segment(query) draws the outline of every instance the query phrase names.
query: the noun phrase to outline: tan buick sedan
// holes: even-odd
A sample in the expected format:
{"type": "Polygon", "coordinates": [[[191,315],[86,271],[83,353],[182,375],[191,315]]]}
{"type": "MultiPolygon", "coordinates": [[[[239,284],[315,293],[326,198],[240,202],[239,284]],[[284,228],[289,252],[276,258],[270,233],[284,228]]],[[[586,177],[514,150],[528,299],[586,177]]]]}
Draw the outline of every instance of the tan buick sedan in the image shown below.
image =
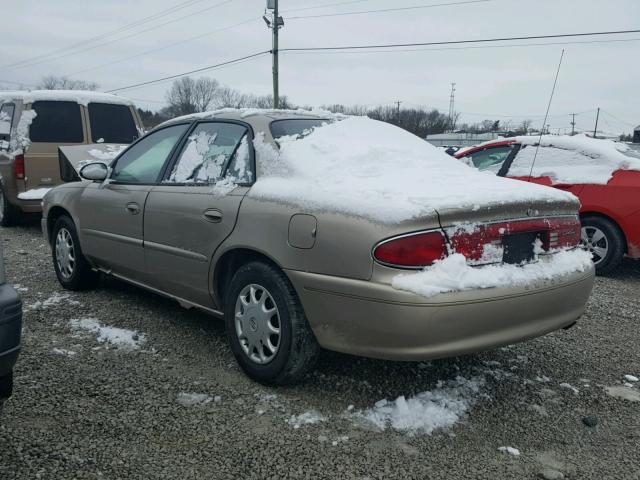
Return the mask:
{"type": "Polygon", "coordinates": [[[231,349],[245,372],[258,381],[279,385],[296,381],[313,365],[321,348],[381,359],[419,360],[458,355],[512,343],[571,326],[582,313],[593,284],[593,268],[587,254],[577,248],[580,237],[577,199],[564,192],[478,173],[401,129],[360,117],[336,118],[327,113],[224,110],[174,119],[156,128],[133,144],[109,164],[89,162],[80,169],[80,181],[57,186],[45,196],[42,228],[52,247],[54,268],[62,287],[75,290],[92,287],[101,272],[177,300],[184,308],[196,307],[224,319],[231,349]]]}

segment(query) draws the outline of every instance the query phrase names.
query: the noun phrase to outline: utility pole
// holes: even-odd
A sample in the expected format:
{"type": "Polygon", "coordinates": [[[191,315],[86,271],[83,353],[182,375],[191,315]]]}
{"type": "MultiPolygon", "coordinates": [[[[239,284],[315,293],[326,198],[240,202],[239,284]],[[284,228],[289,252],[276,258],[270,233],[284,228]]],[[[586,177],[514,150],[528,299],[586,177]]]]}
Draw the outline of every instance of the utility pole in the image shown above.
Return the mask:
{"type": "Polygon", "coordinates": [[[397,105],[397,121],[398,127],[400,124],[400,104],[403,102],[399,101],[397,101],[393,103],[396,103],[397,105]]]}
{"type": "Polygon", "coordinates": [[[454,115],[455,93],[455,87],[456,83],[452,82],[451,85],[450,103],[449,108],[449,122],[451,131],[455,130],[454,129],[454,115]]]}
{"type": "Polygon", "coordinates": [[[278,58],[278,53],[279,49],[278,44],[278,30],[284,26],[283,18],[279,16],[278,4],[278,0],[267,0],[267,10],[272,10],[271,19],[265,14],[263,18],[268,27],[272,29],[272,59],[273,93],[273,109],[279,109],[279,81],[278,58]]]}
{"type": "Polygon", "coordinates": [[[595,123],[593,138],[596,138],[597,134],[597,129],[598,121],[599,117],[600,107],[597,108],[597,113],[595,123]]]}
{"type": "Polygon", "coordinates": [[[576,126],[575,118],[576,114],[574,113],[570,115],[572,115],[572,122],[570,122],[571,126],[572,126],[572,130],[571,135],[574,136],[575,134],[575,124],[576,126]]]}

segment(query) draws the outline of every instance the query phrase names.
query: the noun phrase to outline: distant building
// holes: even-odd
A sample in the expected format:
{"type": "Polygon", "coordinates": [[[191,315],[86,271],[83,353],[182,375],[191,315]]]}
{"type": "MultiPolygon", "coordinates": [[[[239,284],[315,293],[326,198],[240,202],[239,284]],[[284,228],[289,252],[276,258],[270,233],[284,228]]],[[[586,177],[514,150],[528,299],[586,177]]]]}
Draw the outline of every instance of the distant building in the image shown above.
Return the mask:
{"type": "Polygon", "coordinates": [[[472,146],[486,141],[493,140],[501,136],[504,136],[504,133],[490,132],[492,133],[483,133],[479,134],[475,133],[449,133],[429,135],[426,136],[426,140],[433,145],[439,147],[463,147],[472,146]]]}
{"type": "Polygon", "coordinates": [[[633,142],[634,143],[640,143],[640,125],[634,129],[633,142]]]}

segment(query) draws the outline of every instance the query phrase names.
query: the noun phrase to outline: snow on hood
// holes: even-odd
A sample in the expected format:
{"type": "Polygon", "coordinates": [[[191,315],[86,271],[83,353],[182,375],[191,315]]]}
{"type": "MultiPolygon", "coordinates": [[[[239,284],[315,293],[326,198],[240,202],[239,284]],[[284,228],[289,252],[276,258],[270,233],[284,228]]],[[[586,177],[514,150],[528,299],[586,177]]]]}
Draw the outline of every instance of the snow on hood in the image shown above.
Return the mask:
{"type": "Polygon", "coordinates": [[[21,100],[25,103],[32,103],[38,101],[70,101],[78,103],[85,106],[92,102],[128,105],[133,105],[132,101],[115,95],[93,91],[75,90],[33,90],[31,91],[0,91],[0,101],[21,100]]]}
{"type": "Polygon", "coordinates": [[[540,146],[533,169],[533,176],[538,177],[549,176],[554,184],[606,184],[611,179],[614,172],[618,170],[640,170],[640,155],[625,144],[610,140],[589,138],[585,135],[567,136],[560,136],[544,135],[541,140],[539,136],[526,136],[516,137],[516,141],[525,146],[518,154],[509,171],[509,176],[529,176],[537,144],[540,140],[540,146]]]}
{"type": "Polygon", "coordinates": [[[516,202],[575,202],[573,195],[559,190],[497,177],[492,174],[478,172],[414,135],[400,128],[365,117],[349,117],[343,120],[325,124],[302,138],[280,137],[280,153],[259,134],[254,142],[259,165],[258,179],[249,192],[250,197],[293,204],[310,211],[330,211],[363,217],[383,223],[395,223],[431,214],[440,209],[477,209],[479,204],[495,206],[516,202]]]}

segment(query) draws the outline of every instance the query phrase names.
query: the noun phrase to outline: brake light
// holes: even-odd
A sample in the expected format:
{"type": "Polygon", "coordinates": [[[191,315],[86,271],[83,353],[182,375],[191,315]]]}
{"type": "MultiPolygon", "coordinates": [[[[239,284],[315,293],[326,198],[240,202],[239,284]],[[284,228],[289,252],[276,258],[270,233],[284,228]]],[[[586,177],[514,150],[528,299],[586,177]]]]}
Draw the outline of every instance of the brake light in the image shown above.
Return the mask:
{"type": "Polygon", "coordinates": [[[447,254],[447,249],[443,234],[438,231],[413,234],[395,238],[386,241],[380,244],[374,249],[373,256],[380,263],[392,266],[407,267],[422,267],[431,265],[436,261],[444,258],[447,254]]]}
{"type": "Polygon", "coordinates": [[[20,154],[15,156],[14,163],[14,174],[16,179],[24,179],[25,177],[25,172],[24,155],[20,154]]]}

